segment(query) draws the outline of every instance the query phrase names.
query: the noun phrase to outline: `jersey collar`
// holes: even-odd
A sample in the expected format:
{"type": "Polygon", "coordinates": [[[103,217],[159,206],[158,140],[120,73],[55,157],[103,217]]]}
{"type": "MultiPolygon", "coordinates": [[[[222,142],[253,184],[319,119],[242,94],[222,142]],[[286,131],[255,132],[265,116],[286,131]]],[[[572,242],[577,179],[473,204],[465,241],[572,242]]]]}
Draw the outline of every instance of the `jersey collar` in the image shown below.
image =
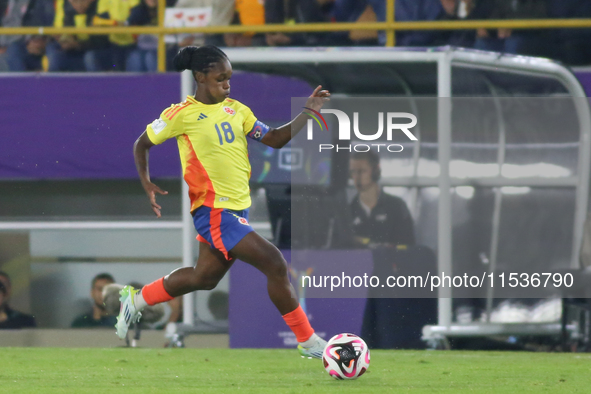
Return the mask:
{"type": "Polygon", "coordinates": [[[197,100],[192,96],[188,95],[190,96],[187,96],[187,101],[198,105],[210,107],[220,106],[224,104],[227,104],[227,99],[219,103],[215,104],[205,104],[197,100]]]}

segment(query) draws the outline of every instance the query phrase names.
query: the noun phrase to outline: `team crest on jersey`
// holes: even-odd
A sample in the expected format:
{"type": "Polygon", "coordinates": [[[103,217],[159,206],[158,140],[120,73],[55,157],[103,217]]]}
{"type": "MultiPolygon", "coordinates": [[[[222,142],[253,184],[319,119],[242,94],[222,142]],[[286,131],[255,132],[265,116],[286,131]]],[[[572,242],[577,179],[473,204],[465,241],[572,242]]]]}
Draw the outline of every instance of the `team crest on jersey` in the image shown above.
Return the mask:
{"type": "Polygon", "coordinates": [[[235,115],[236,111],[233,109],[229,107],[225,106],[224,105],[223,109],[227,114],[231,115],[235,115]]]}
{"type": "Polygon", "coordinates": [[[244,225],[248,225],[248,223],[247,219],[246,219],[242,217],[241,217],[238,219],[240,223],[244,225]]]}

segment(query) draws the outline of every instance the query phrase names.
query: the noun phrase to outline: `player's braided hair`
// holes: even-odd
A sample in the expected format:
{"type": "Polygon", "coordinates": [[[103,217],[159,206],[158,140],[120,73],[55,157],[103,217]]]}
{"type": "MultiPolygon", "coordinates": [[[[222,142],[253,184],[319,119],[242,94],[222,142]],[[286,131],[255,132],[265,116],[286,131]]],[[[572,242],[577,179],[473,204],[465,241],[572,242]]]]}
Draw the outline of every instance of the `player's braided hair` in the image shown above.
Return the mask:
{"type": "Polygon", "coordinates": [[[228,60],[227,55],[217,47],[212,45],[200,46],[202,47],[189,46],[181,49],[173,59],[173,64],[177,71],[190,70],[197,72],[207,73],[215,64],[223,60],[228,60]]]}

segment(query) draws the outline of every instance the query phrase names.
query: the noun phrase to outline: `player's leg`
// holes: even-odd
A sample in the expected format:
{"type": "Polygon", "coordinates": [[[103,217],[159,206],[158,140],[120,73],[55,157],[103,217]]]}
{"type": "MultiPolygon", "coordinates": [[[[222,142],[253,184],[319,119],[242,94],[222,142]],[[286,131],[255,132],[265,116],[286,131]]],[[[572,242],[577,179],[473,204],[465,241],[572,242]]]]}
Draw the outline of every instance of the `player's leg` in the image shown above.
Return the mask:
{"type": "Polygon", "coordinates": [[[210,290],[214,289],[230,268],[234,262],[235,258],[228,260],[224,257],[223,253],[211,247],[205,242],[199,242],[199,254],[197,264],[193,267],[186,267],[177,269],[167,276],[163,278],[163,286],[165,291],[172,297],[177,297],[198,290],[210,290]]]}
{"type": "Polygon", "coordinates": [[[236,259],[227,260],[221,252],[211,248],[206,242],[200,242],[198,259],[195,267],[185,267],[177,269],[170,274],[143,287],[141,291],[126,285],[120,292],[121,307],[116,326],[119,338],[125,338],[129,326],[132,322],[137,321],[141,318],[141,310],[147,306],[169,301],[174,298],[198,290],[212,290],[226,273],[236,259]]]}
{"type": "Polygon", "coordinates": [[[267,278],[267,288],[270,299],[282,315],[292,312],[299,306],[299,303],[294,289],[289,280],[287,273],[287,264],[281,252],[270,242],[253,231],[249,233],[230,251],[230,255],[239,259],[253,266],[263,273],[267,278]]]}
{"type": "Polygon", "coordinates": [[[315,334],[304,311],[299,304],[295,291],[288,278],[287,264],[280,251],[271,243],[253,231],[244,236],[230,251],[230,255],[255,267],[266,276],[268,293],[271,300],[277,308],[290,328],[295,334],[299,344],[298,349],[303,356],[308,357],[321,358],[326,342],[315,334]]]}

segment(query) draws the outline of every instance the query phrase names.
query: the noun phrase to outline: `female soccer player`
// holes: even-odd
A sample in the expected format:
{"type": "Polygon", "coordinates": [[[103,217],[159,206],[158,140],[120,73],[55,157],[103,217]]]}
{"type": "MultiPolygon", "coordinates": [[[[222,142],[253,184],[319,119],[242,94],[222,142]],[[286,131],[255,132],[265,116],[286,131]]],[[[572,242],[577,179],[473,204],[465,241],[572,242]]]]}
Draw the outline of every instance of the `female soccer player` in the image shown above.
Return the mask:
{"type": "MultiPolygon", "coordinates": [[[[121,290],[121,307],[116,326],[118,337],[125,338],[130,322],[139,321],[143,307],[164,302],[193,291],[213,289],[237,258],[257,268],[267,277],[267,288],[269,296],[297,338],[299,351],[302,356],[320,358],[326,342],[315,334],[302,308],[288,279],[286,262],[278,249],[254,231],[247,221],[251,201],[249,191],[250,164],[248,158],[246,136],[274,148],[280,149],[306,124],[307,116],[302,112],[290,122],[278,128],[271,128],[258,120],[246,105],[229,98],[232,67],[225,53],[213,46],[183,48],[174,59],[175,67],[180,71],[190,69],[198,86],[194,97],[190,96],[182,103],[173,105],[162,112],[159,118],[150,124],[134,145],[134,158],[141,182],[149,198],[153,210],[157,217],[161,217],[161,206],[156,203],[156,194],[168,194],[149,180],[148,150],[172,137],[177,140],[185,180],[189,187],[192,214],[199,241],[199,254],[196,266],[181,268],[139,290],[127,286],[121,290]]],[[[318,86],[306,102],[306,107],[318,111],[331,94],[318,86]]]]}

